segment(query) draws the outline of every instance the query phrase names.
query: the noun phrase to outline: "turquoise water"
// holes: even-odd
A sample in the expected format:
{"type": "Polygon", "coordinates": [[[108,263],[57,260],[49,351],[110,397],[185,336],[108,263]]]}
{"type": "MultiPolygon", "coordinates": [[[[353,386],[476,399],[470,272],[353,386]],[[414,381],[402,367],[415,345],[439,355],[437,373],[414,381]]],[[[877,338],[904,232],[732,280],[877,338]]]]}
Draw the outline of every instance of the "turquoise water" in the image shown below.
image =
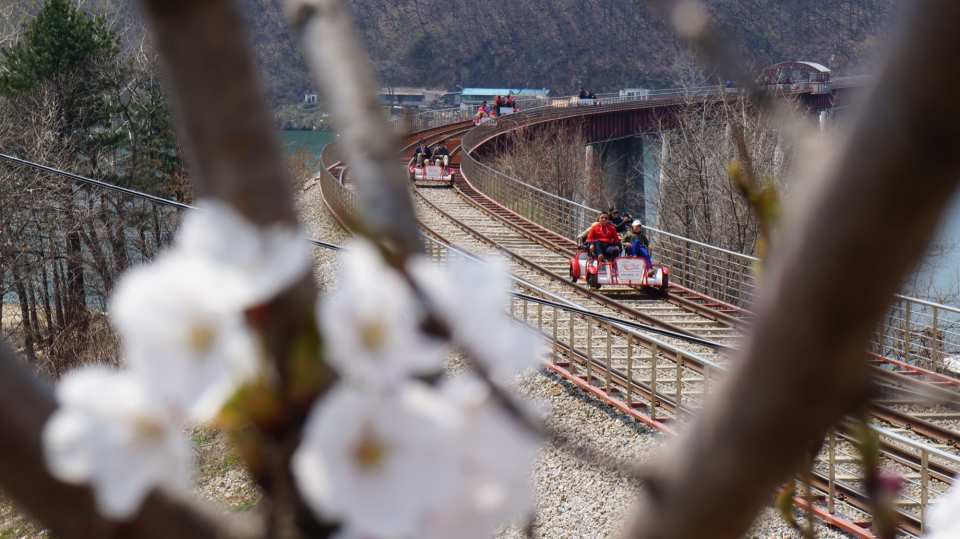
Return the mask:
{"type": "Polygon", "coordinates": [[[298,131],[289,130],[280,132],[280,137],[285,149],[288,153],[293,154],[303,151],[315,159],[319,159],[320,153],[324,146],[335,139],[335,134],[328,131],[298,131]]]}

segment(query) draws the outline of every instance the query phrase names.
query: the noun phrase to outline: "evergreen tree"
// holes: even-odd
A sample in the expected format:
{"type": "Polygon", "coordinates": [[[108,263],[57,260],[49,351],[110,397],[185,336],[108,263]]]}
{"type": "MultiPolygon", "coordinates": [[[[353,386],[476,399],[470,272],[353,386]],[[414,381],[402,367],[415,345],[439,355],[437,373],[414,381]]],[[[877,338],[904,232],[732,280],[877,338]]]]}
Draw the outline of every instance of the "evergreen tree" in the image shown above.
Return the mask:
{"type": "Polygon", "coordinates": [[[79,137],[75,142],[84,142],[78,147],[94,164],[96,157],[96,146],[104,141],[98,139],[112,112],[110,96],[122,78],[118,74],[119,46],[117,36],[110,30],[102,17],[91,16],[70,0],[46,0],[36,17],[27,24],[20,38],[11,46],[0,49],[0,95],[24,101],[29,107],[29,99],[22,100],[44,86],[53,94],[60,119],[59,131],[63,139],[79,137]]]}

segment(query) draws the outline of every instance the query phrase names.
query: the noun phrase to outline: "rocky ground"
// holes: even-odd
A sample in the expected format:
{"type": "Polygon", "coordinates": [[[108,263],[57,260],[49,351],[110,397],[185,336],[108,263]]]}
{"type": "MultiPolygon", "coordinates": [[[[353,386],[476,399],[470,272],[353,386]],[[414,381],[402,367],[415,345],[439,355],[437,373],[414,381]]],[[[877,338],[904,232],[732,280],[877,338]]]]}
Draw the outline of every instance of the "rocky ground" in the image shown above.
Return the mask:
{"type": "MultiPolygon", "coordinates": [[[[542,451],[534,471],[538,503],[533,529],[538,538],[586,538],[613,537],[628,515],[639,486],[621,474],[581,460],[554,446],[547,446],[542,451]]],[[[519,378],[519,388],[524,397],[548,403],[550,411],[548,421],[554,429],[569,433],[573,439],[605,454],[629,461],[642,461],[650,458],[666,439],[664,435],[649,429],[580,392],[577,388],[554,375],[544,372],[529,372],[519,378]]],[[[233,512],[253,509],[259,501],[259,492],[243,469],[223,436],[208,430],[195,430],[192,436],[199,464],[197,474],[197,494],[233,512]]],[[[316,186],[307,181],[300,192],[300,208],[311,237],[342,245],[347,237],[321,205],[316,186]]],[[[0,498],[0,539],[47,537],[46,533],[16,511],[14,507],[0,498]]],[[[748,537],[799,537],[769,508],[757,520],[748,537]]],[[[331,251],[317,248],[317,277],[323,288],[334,286],[335,254],[331,251]]],[[[502,530],[498,537],[511,539],[524,537],[519,527],[513,526],[502,530]]],[[[818,537],[843,537],[845,535],[818,525],[818,537]]],[[[459,358],[452,358],[451,369],[455,371],[462,368],[459,358]]]]}

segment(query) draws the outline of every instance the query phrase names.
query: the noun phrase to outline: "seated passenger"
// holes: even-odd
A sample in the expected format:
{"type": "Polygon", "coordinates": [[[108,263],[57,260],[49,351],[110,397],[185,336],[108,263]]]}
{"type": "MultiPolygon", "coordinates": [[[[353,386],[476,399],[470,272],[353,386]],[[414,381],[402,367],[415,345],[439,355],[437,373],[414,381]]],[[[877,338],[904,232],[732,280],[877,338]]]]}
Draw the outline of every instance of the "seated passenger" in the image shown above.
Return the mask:
{"type": "Polygon", "coordinates": [[[625,217],[620,215],[619,211],[615,208],[610,208],[608,211],[609,219],[610,223],[616,228],[617,232],[621,234],[625,232],[629,222],[625,220],[625,217]]]}
{"type": "Polygon", "coordinates": [[[612,260],[620,254],[621,248],[621,242],[620,237],[615,228],[609,221],[609,215],[605,212],[600,214],[598,220],[589,230],[586,237],[586,241],[591,247],[592,252],[594,256],[603,257],[608,260],[612,260]]]}
{"type": "Polygon", "coordinates": [[[577,236],[577,244],[581,246],[586,245],[586,240],[587,236],[592,228],[599,222],[596,221],[586,228],[581,234],[577,236]]]}
{"type": "Polygon", "coordinates": [[[435,148],[433,153],[434,157],[437,162],[445,167],[449,166],[450,151],[449,150],[444,142],[440,142],[435,148]]]}
{"type": "Polygon", "coordinates": [[[642,223],[639,219],[633,221],[630,229],[622,239],[625,245],[626,253],[631,256],[637,256],[641,257],[645,260],[648,269],[652,269],[653,265],[649,249],[649,241],[643,230],[642,223]]]}
{"type": "Polygon", "coordinates": [[[422,166],[424,162],[428,162],[432,154],[430,148],[425,144],[423,140],[420,140],[418,143],[414,154],[416,166],[422,166]]]}
{"type": "Polygon", "coordinates": [[[618,232],[622,236],[630,229],[632,221],[635,219],[627,212],[621,212],[622,222],[622,226],[617,228],[618,232]]]}

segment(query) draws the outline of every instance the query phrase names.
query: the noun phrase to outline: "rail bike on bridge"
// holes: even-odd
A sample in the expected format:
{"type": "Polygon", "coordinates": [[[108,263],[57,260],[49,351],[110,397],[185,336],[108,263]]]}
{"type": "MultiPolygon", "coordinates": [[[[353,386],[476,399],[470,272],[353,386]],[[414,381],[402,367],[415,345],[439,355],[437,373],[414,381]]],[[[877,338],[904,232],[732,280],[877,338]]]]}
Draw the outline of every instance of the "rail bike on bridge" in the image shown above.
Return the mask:
{"type": "Polygon", "coordinates": [[[649,268],[643,257],[622,255],[607,261],[604,257],[591,255],[587,246],[581,245],[570,261],[570,274],[571,282],[576,283],[582,278],[590,286],[595,289],[599,289],[605,285],[618,285],[639,288],[658,297],[664,298],[668,295],[669,279],[669,268],[661,264],[654,264],[649,268]]]}
{"type": "Polygon", "coordinates": [[[415,158],[408,163],[408,173],[409,177],[417,187],[452,187],[454,177],[457,172],[457,168],[451,164],[449,155],[442,155],[423,160],[419,160],[415,158]]]}

